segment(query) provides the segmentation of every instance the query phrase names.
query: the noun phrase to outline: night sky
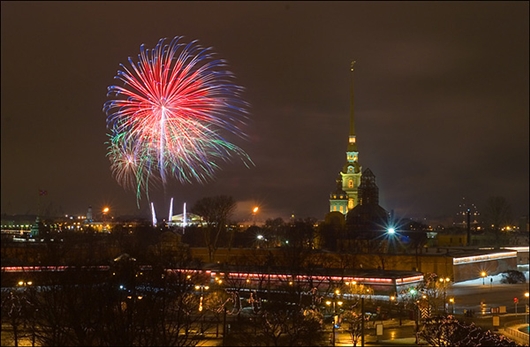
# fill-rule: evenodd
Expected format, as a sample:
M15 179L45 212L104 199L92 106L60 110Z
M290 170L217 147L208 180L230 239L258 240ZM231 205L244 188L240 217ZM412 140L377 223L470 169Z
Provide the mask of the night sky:
M175 181L150 193L159 217L166 217L170 198L174 198L175 214L204 196L231 195L239 202L237 218L248 218L254 205L260 205L260 219L291 216L323 218L329 209L329 196L344 162L349 128L350 62L355 59L355 115L360 164L375 173L382 208L410 218L432 218L455 215L463 198L481 208L489 196L503 196L511 204L515 217L529 214L529 2L268 2L1 2L1 212L9 214L38 213L39 189L48 190L40 205L53 214L85 214L89 205L98 210L107 204L114 215L148 215L148 201L144 198L137 208L135 192L125 190L112 178L107 152L106 117L102 109L108 86L117 83L114 77L120 64L138 55L141 43L152 49L161 37L184 36L186 43L195 39L227 60L238 84L245 87L244 99L250 103L249 141L233 140L251 156L256 166L249 169L237 161L225 165L210 184L181 184Z

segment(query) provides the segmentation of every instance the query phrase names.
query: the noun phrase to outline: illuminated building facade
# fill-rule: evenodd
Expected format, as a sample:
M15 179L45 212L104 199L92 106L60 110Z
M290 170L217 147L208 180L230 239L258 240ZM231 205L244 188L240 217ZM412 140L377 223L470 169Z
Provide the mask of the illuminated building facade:
M387 232L386 228L388 224L388 212L379 205L379 190L375 181L375 176L369 168L366 168L363 172L360 184L358 190L359 204L347 214L347 222L346 222L355 233L367 231L380 231Z
M350 124L348 142L346 154L346 163L345 163L337 181L337 189L330 194L330 212L338 211L345 215L359 203L358 196L358 189L361 179L361 167L359 163L359 154L357 146L354 119L354 93L353 82L354 62L351 63L351 85L350 108Z

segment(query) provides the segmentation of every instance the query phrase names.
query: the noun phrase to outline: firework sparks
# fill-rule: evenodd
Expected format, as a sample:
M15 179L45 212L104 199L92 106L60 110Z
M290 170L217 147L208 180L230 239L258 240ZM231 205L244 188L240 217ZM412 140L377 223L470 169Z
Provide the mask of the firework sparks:
M129 68L122 64L115 78L123 82L123 86L109 86L107 96L112 98L103 105L109 131L108 152L113 176L125 188L136 190L138 201L143 191L147 194L150 183L166 183L171 176L182 182L195 182L203 183L213 178L221 163L239 157L247 167L253 164L248 155L239 147L227 141L222 134L228 132L246 139L243 131L248 115L248 105L241 97L243 88L233 83L234 76L227 68L226 61L217 58L210 48L203 48L194 41L190 43L181 43L182 37L176 37L167 45L162 38L152 51L142 44L137 63L129 57Z

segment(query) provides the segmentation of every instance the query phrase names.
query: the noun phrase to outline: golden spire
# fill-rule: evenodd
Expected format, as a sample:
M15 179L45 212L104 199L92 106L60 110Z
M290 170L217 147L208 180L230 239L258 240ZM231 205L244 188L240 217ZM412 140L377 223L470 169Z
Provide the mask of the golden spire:
M351 77L350 98L350 126L349 141L349 145L353 145L355 148L356 146L354 118L354 78L353 80L354 65L357 61L352 61L351 64Z

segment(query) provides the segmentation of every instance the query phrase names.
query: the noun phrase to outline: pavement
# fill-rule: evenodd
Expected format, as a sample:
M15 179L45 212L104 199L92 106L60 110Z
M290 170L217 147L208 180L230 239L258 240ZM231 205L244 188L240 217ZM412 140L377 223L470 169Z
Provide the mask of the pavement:
M396 328L400 327L415 326L415 321L403 319L400 324L399 319L389 319L381 321L379 320L368 323L365 327L367 329L365 337L365 345L382 346L396 345L405 346L414 346L423 345L428 346L427 342L421 339L416 344L416 338L413 336L389 339L382 336L375 336L375 326L379 324L383 324L383 329ZM352 346L351 341L336 341L336 346ZM360 347L360 341L356 344Z

